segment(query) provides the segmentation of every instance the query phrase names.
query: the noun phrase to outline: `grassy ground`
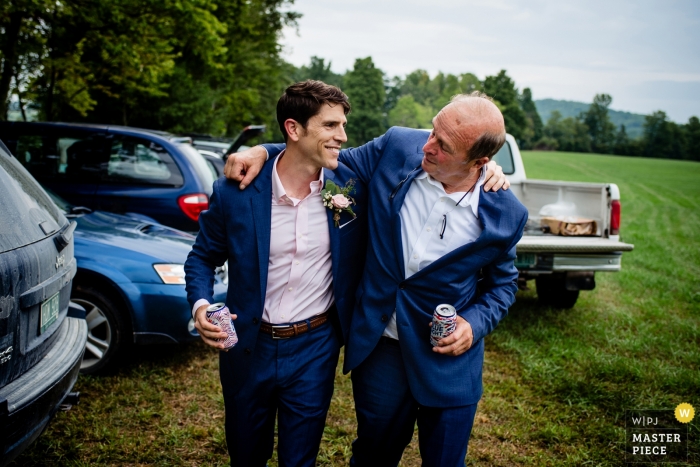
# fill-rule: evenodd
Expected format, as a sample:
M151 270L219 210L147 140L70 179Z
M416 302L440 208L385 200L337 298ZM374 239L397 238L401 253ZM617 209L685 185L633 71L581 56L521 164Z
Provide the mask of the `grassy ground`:
M573 465L612 466L624 464L624 409L637 408L672 408L685 401L700 409L700 163L563 153L524 152L524 159L529 178L617 182L622 193L622 239L635 245L635 251L624 256L622 273L597 275L597 290L583 293L573 310L554 310L539 306L533 291L520 292L509 316L488 339L484 378L485 390L475 424L467 465L497 466L566 466ZM65 413L59 413L39 440L12 465L18 466L157 465L169 466L226 465L222 406L215 353L200 345L142 350L114 376L98 378L81 377L76 387L84 396L80 405ZM350 380L339 375L319 459L319 465L346 465L355 429ZM690 465L700 465L699 414L690 425ZM401 463L406 466L420 465L415 436Z

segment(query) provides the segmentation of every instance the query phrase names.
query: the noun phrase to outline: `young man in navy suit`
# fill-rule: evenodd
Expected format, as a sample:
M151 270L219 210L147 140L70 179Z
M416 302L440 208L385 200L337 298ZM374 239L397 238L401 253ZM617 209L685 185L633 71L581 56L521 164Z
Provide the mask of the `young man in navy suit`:
M227 335L206 320L205 313L212 296L214 269L228 260L229 284L226 303L234 317L239 343L227 352L220 352L220 373L226 413L226 437L232 466L264 466L272 454L276 416L278 420L278 452L280 466L314 466L332 394L339 351L349 330L351 313L366 251L366 189L354 174L337 160L345 135L346 115L350 109L346 96L337 88L315 80L289 86L277 104L277 119L287 142L287 151L267 163L251 188L242 192L235 183L222 178L215 182L209 209L200 215L200 232L185 265L188 299L192 305L196 327L205 343L217 349L224 346L217 340ZM320 191L331 181L342 188L350 185L355 178L352 196L355 203L341 213L324 205Z
M488 194L484 188L484 167L506 141L503 115L488 97L479 93L456 96L434 119L432 133L398 127L360 148L340 152L340 161L350 166L369 191L369 246L365 270L357 295L345 356L345 371L351 371L358 423L358 437L354 443L351 465L397 465L417 423L421 456L425 466L463 466L477 404L482 394L483 338L495 328L515 299L518 273L514 265L515 249L527 219L527 211L508 190ZM456 331L433 347L429 342L432 310L444 303L454 306L458 314ZM225 173L246 185L259 169L261 152L256 150L228 162Z

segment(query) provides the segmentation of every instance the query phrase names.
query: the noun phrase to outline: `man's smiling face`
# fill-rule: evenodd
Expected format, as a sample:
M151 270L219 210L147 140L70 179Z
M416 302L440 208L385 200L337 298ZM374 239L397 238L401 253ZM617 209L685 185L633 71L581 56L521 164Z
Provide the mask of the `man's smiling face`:
M324 104L318 113L309 119L305 129L300 127L298 145L304 155L317 166L333 170L338 167L338 158L341 146L347 139L345 128L347 121L342 105L334 105Z

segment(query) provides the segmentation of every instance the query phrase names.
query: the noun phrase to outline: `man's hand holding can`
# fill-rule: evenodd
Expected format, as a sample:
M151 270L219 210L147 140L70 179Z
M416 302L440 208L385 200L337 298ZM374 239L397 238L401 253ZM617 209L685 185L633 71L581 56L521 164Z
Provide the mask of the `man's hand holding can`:
M221 329L221 327L214 325L207 320L207 308L211 305L202 305L195 311L195 327L203 341L210 346L222 350L224 349L224 341L229 335ZM237 315L234 314L230 316L233 320L237 319Z

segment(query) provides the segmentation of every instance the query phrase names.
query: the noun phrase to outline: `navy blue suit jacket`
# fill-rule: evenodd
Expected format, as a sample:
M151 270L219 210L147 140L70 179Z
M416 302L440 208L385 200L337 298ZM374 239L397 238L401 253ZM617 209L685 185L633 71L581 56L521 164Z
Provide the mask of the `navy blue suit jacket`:
M514 265L516 243L521 237L527 218L527 210L510 191L480 192L478 214L483 230L478 239L447 254L407 279L405 275L399 212L412 181L421 171L410 172L420 165L423 156L422 148L430 134L426 131L394 127L384 135L358 148L341 151L339 160L348 166L368 188L369 242L364 274L357 292L357 299L345 352L344 371L350 371L364 361L376 346L392 314L396 310L399 340L412 394L420 404L433 407L447 407L469 405L478 402L482 394L483 338L493 331L515 300L518 273ZM471 324L474 336L472 347L465 353L456 357L433 353L429 338L433 310L441 303L453 304L459 315ZM390 194L411 173L392 199ZM477 287L480 271L483 276L478 292Z
M215 182L209 208L199 216L200 232L185 264L187 298L192 307L199 298L212 301L214 270L228 260L228 287L226 303L231 312L239 316L234 323L239 339L238 344L228 352L221 352L222 382L225 391L236 392L245 380L251 356L254 351L263 311L266 291L271 233L272 168L274 161L270 159L252 185L242 192L238 187L238 183L221 178ZM363 267L366 238L367 215L366 208L367 191L362 182L356 181L353 197L357 203L353 208L356 218L347 213L341 214L340 227L335 227L331 211L328 209L328 227L330 235L333 286L337 316L330 317L340 329L343 339L347 339L355 295ZM331 180L343 187L351 178L358 180L356 175L344 164L333 171L324 169L324 180ZM231 372L224 371L227 365Z

